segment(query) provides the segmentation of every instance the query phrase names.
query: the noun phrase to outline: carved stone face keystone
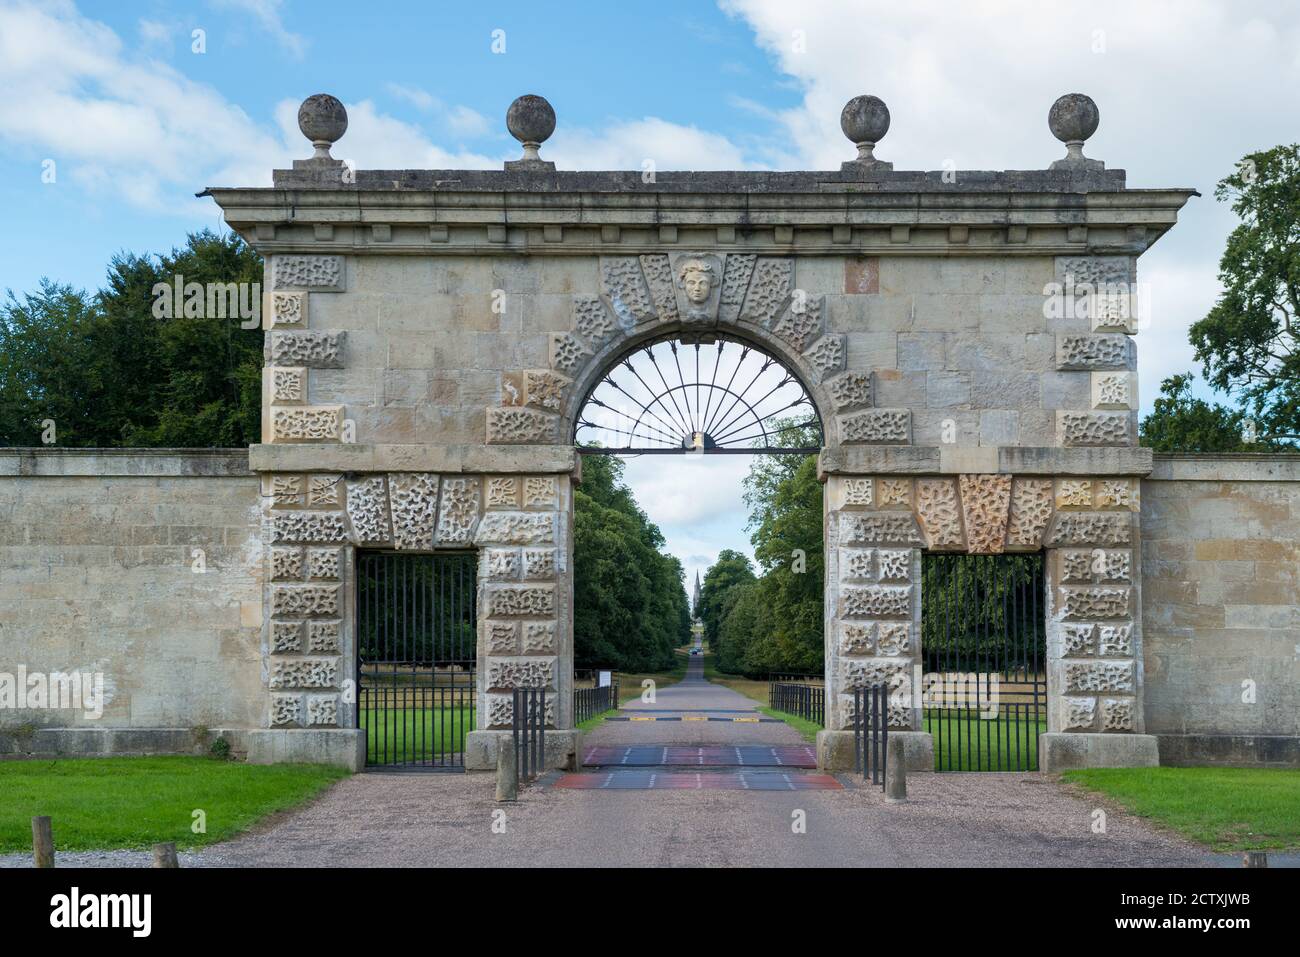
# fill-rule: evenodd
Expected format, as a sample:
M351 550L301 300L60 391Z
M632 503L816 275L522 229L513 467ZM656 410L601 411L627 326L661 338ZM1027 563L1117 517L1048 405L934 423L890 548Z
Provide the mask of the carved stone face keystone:
M695 253L683 255L675 260L673 273L678 291L679 313L684 321L695 323L712 322L717 318L722 276L722 262L719 257L707 254Z
M702 260L690 260L681 266L680 275L680 281L689 301L697 305L702 305L708 301L714 282L713 270L710 264Z

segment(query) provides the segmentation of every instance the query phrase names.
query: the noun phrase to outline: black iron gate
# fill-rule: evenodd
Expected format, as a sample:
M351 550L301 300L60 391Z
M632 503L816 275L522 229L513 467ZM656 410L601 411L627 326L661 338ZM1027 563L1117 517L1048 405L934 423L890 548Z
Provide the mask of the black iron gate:
M358 726L366 731L366 766L463 769L465 733L475 729L476 601L477 558L474 553L404 554L361 552L357 562Z
M924 729L933 735L937 771L1036 771L1038 736L1046 730L1047 702L1043 558L1042 554L990 555L925 554L923 562L922 599L922 648L926 673L922 689Z

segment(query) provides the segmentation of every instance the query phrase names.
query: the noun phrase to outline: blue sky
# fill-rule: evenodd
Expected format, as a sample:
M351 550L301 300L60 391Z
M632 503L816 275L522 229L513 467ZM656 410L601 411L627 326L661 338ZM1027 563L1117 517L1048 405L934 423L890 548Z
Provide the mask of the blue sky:
M95 2L0 0L0 289L29 290L43 276L95 289L113 252L165 250L182 242L187 231L218 224L217 209L192 195L207 185L269 185L269 171L311 151L293 123L297 104L311 92L332 92L347 103L352 125L334 153L363 167L493 167L519 151L504 129L504 109L521 92L542 93L556 106L560 126L543 153L564 168L639 168L648 157L660 168L833 168L854 152L838 130L839 109L853 95L869 91L887 100L894 123L876 153L902 169L1040 169L1063 152L1046 130L1046 110L1061 92L1086 91L1098 101L1103 119L1086 152L1128 172L1130 186L1192 186L1206 194L1186 207L1180 225L1140 261L1154 320L1139 338L1140 391L1148 409L1163 376L1194 367L1185 331L1215 300L1217 259L1233 220L1212 187L1248 151L1296 140L1300 122L1300 14L1285 0L1115 0L983 3L751 0L639 3L349 3L266 0ZM630 466L634 488L692 569L722 547L746 545L737 483L744 462L724 458L686 499L677 470ZM206 52L192 53L193 30L203 30ZM55 183L41 182L47 160L55 161ZM505 53L492 52L497 30L504 31Z

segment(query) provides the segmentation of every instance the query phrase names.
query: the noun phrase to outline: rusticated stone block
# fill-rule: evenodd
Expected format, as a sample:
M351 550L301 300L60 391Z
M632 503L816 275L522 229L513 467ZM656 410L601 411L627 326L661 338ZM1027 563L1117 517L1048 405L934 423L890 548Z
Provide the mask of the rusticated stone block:
M968 550L972 553L994 554L1003 552L1010 505L1012 477L1008 475L990 474L975 475L961 475L959 479Z
M526 658L498 658L488 659L486 686L489 690L502 691L518 688L555 688L555 659L544 657L530 657Z
M391 543L392 535L390 527L387 491L385 479L381 476L373 476L349 484L346 494L346 510L358 545L378 545Z
M527 586L495 586L485 588L485 607L487 615L491 617L544 617L553 616L555 609L554 585L529 585Z
M870 514L854 513L841 513L840 519L841 539L844 544L888 544L923 545L924 540L911 513Z
M1111 619L1124 618L1129 615L1130 595L1130 587L1060 587L1062 615L1069 619Z
M790 294L793 272L793 260L788 258L777 258L761 257L755 264L739 319L753 324L768 327L785 306Z
M841 411L870 406L872 402L872 382L870 374L859 372L846 372L827 381L827 388L837 409Z
M550 344L550 363L553 369L571 379L592 354L589 348L570 332L553 333Z
M476 477L443 478L438 513L437 537L439 544L469 543L473 541L481 510L481 480Z
M1056 515L1055 522L1045 541L1048 546L1126 546L1132 543L1133 525L1130 513L1078 512L1061 512Z
M525 370L523 374L524 398L525 405L555 413L561 412L564 390L572 383L568 377L546 370Z
M338 658L283 658L274 660L271 665L270 688L274 689L313 688L329 688L338 686Z
M1065 689L1067 693L1079 692L1083 693L1134 692L1134 674L1132 662L1099 662L1067 662L1064 667Z
M438 475L430 473L392 473L389 478L394 547L398 549L410 549L427 550L433 548L435 521L438 499Z
M321 544L344 543L349 539L342 512L294 511L272 513L272 541L277 544L288 543Z
M825 378L845 368L847 353L847 337L841 334L828 334L821 337L804 353L804 357L813 368L817 370L821 378Z
M343 406L317 406L313 407L272 408L272 440L278 442L309 442L338 441L341 435L343 412Z
M723 322L733 323L737 321L757 258L755 255L730 253L726 254L721 288L719 318Z
M841 442L848 444L909 444L910 438L911 412L906 409L870 409L837 417Z
M340 331L273 331L271 335L271 363L276 366L295 366L324 369L339 369L344 367L343 352L347 333Z
M882 586L854 587L846 586L839 591L843 618L912 618L912 586Z
M642 272L650 293L653 304L660 320L666 322L676 321L679 317L676 289L672 266L667 255L655 254L639 256Z
M273 259L274 286L276 290L291 289L301 289L317 291L340 292L345 289L345 273L343 256L333 255L322 256L306 255L275 255Z
M505 544L532 545L555 544L555 517L553 513L529 512L502 512L487 512L480 521L475 539L479 544Z
M1013 481L1006 543L1008 547L1038 548L1042 541L1043 534L1053 514L1052 495L1052 481L1048 479L1025 479L1017 478Z
M1066 447L1097 446L1124 446L1132 444L1130 425L1130 412L1089 412L1057 411L1057 428L1060 444Z
M523 654L555 654L557 647L556 629L558 625L553 621L525 621L523 625Z
M601 297L589 296L575 296L573 300L573 330L590 344L597 346L614 337L620 330Z
M814 340L821 336L824 326L824 296L809 296L797 290L787 307L772 327L772 332L791 346L795 352L803 353Z
M957 492L954 482L948 479L922 479L917 482L917 513L928 539L929 547L934 549L959 548L964 546Z
M489 407L487 411L487 443L492 444L549 444L557 441L559 417L548 413L522 407Z
M271 588L272 608L272 615L276 617L295 618L330 617L339 615L341 584L273 584Z
M600 261L602 288L622 326L629 329L638 324L656 319L657 315L637 257L602 257Z
M1128 336L1121 334L1061 334L1057 340L1057 370L1127 370L1132 368L1134 360L1132 341Z
M871 581L875 579L874 562L874 549L858 549L844 548L839 551L841 579L845 581Z
M1064 726L1066 730L1092 730L1095 724L1097 699L1093 697L1065 697L1063 700Z

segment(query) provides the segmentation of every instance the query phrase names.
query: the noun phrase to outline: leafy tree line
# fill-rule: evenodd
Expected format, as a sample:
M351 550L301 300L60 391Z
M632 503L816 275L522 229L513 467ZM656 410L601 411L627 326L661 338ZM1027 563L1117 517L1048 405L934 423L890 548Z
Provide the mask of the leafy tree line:
M588 455L583 458L581 483L574 491L574 643L576 667L611 667L634 673L672 668L675 649L690 642L691 616L684 583L685 571L679 559L662 551L666 542L658 526L648 520L623 480L625 464L614 456Z
M725 549L703 577L700 616L721 671L757 675L773 672L821 672L823 665L823 523L822 486L816 475L816 456L773 456L756 455L744 482L745 501L750 510L749 527L759 574L745 555ZM799 444L816 445L820 440L814 429L806 429L796 439Z
M1208 384L1235 402L1229 406L1195 397L1191 371L1165 379L1153 410L1142 422L1141 442L1161 452L1220 452L1293 450L1300 435L1300 233L1300 145L1285 145L1248 155L1216 186L1216 199L1229 202L1240 221L1230 235L1220 261L1219 278L1224 290L1207 315L1190 326L1189 338Z
M241 447L260 440L261 329L241 329L239 318L155 317L153 287L183 274L185 283L261 283L262 259L238 237L204 231L190 235L184 248L160 256L120 254L111 260L104 288L93 294L45 279L36 290L19 297L10 291L0 307L0 444L10 446L115 447Z

